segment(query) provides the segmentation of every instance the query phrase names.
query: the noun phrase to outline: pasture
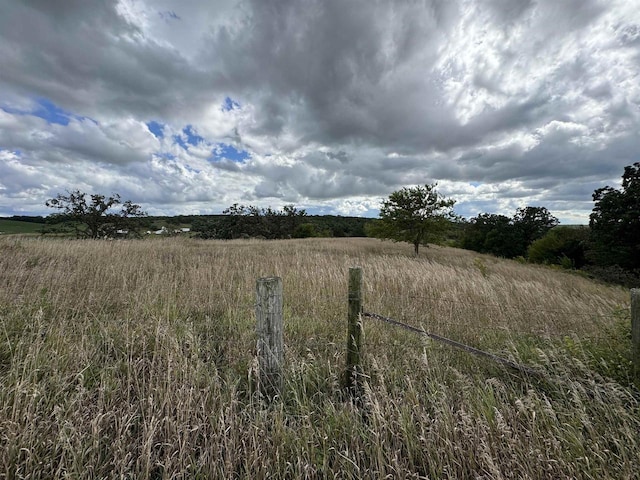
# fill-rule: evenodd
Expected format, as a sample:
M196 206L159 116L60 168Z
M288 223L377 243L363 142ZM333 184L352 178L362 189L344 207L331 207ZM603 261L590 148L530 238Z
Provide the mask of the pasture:
M18 221L6 218L0 218L0 235L9 234L40 234L44 226L44 223L27 222L23 221Z
M179 238L138 241L85 241L19 237L0 237L0 478L249 478L549 478L635 479L640 467L640 397L631 377L630 358L629 291L606 286L574 274L443 247L430 247L414 258L411 246L368 239L319 239L268 241L207 241ZM363 367L366 380L362 404L354 404L340 389L346 346L347 271L352 265L364 268L364 308L544 371L542 378L533 378L372 319L364 319ZM255 372L255 279L273 275L282 277L284 285L285 381L281 399L269 406L252 392Z

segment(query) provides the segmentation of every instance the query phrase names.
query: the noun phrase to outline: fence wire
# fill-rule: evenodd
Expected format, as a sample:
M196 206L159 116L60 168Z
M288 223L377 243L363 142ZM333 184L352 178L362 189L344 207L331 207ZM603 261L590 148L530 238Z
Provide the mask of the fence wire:
M426 336L434 340L465 351L475 355L490 359L496 362L507 366L513 369L526 373L533 376L540 376L541 373L531 368L516 363L512 361L470 346L461 343L436 334L430 333L424 330L375 313L367 312L363 312L361 316L377 319L420 335Z

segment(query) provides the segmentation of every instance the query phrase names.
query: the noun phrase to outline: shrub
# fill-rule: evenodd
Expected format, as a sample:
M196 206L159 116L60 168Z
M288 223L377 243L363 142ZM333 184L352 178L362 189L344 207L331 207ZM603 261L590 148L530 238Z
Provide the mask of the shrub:
M295 238L308 238L318 236L316 230L315 226L311 223L303 223L298 226L294 231L293 236Z
M533 242L528 249L528 258L530 262L545 264L556 264L568 269L575 268L580 268L585 265L585 247L589 234L588 228L578 227L556 227L543 237Z

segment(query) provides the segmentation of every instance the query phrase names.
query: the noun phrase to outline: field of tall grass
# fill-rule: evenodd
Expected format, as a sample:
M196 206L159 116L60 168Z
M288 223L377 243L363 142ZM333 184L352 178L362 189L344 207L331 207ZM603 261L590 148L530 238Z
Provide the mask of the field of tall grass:
M0 237L0 478L235 478L239 479L316 478L546 478L636 479L640 468L640 396L630 373L629 291L599 284L577 275L442 247L430 247L414 258L411 246L368 239L317 239L282 241L205 241L173 238L138 241L91 241ZM364 394L361 402L352 402L340 389L346 348L347 275L351 265L364 268L364 308L493 353L544 372L534 378L372 319L364 319ZM285 386L280 399L269 405L252 391L255 368L255 282L259 277L276 275L284 278Z

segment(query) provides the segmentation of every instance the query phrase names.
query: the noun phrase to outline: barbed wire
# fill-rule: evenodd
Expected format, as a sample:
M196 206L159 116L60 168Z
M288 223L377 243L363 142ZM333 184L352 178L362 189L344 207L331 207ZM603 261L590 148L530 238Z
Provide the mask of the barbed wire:
M541 372L482 350L461 343L436 334L430 333L424 330L375 313L367 312L361 314L366 317L377 319L420 335L426 336L441 343L466 351L477 356L481 356L502 364L519 371L535 376L540 376Z

